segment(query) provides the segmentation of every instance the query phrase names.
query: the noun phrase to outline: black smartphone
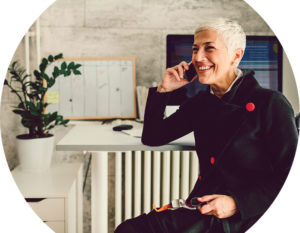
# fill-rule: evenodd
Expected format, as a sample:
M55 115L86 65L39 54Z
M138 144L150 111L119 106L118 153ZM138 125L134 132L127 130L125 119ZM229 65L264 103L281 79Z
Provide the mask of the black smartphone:
M191 81L197 74L197 73L193 64L192 61L189 63L188 62L189 68L189 70L185 70L183 77L189 81Z

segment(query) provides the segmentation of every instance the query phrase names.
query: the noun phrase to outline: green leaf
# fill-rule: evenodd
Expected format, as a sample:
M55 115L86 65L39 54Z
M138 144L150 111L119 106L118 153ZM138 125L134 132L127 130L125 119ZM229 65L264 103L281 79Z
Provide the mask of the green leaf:
M31 109L35 109L35 107L33 103L29 101L25 101L25 104Z
M44 64L46 66L48 63L47 59L45 58L42 59L42 64Z
M54 67L53 76L55 78L57 78L60 74L59 68L56 66Z
M10 70L10 74L16 76L17 76L17 72L14 70Z
M65 127L66 125L70 120L63 120L62 123Z
M31 110L30 114L31 112L31 116L36 117L40 116L40 114L36 111Z
M11 68L11 69L15 69L15 67L18 63L18 61L16 61L12 63Z
M41 85L38 89L38 91L43 92L47 91L47 88L46 88L42 86ZM40 94L41 94L41 93L40 92Z
M41 63L39 67L39 68L42 74L43 73L44 73L46 66L45 64Z
M72 60L71 64L70 62L67 68L69 69L73 69L75 64Z
M57 55L53 58L56 59L54 60L61 59L63 58L63 54L61 53Z
M64 77L66 77L70 75L71 75L71 71L70 70L66 70L64 74Z
M18 108L24 109L24 104L22 103L21 102L18 106Z
M52 55L49 55L48 58L49 61L52 62L54 61L54 59Z
M52 78L51 77L47 83L47 87L50 88L55 84L55 79Z
M22 110L16 109L12 111L16 114L19 114L20 115L24 113L24 111Z
M24 77L22 79L23 82L25 80L32 75L29 74L28 74L24 75ZM30 79L29 78L29 80L30 80Z
M41 101L37 102L36 108L39 112L40 114L43 110L43 103L44 102Z
M36 70L34 70L34 74L37 80L41 80L41 78L40 73Z
M61 64L61 69L64 70L67 68L67 65L65 61Z
M50 126L46 128L46 130L50 130L56 126L54 125L50 125Z
M42 79L43 77L48 83L49 79L49 76L45 73L43 73L42 75Z
M32 121L31 120L26 118L22 118L21 122L24 127L29 128L32 126Z
M76 75L81 75L81 72L77 70L73 70L73 73Z
M77 64L73 67L76 69L77 69L82 66L81 64Z
M63 116L61 115L57 115L56 119L57 123L58 121L62 121L63 120Z
M36 90L38 89L40 85L38 83L34 82L30 82L32 81L28 82L30 87L31 87Z
M55 121L57 118L57 112L55 112L51 114L49 118L49 122Z

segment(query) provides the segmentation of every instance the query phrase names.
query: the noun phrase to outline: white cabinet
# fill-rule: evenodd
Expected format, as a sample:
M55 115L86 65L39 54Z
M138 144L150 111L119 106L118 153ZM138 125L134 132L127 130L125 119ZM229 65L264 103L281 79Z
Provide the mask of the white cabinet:
M38 216L56 233L82 233L82 170L83 168L82 163L74 163L70 164L56 164L46 171L37 173L21 171L19 167L15 168L12 172L14 179L25 199Z

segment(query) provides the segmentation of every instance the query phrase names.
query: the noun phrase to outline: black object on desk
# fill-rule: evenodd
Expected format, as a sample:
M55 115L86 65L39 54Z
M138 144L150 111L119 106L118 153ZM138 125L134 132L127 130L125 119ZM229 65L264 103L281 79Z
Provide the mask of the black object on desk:
M129 130L133 128L133 126L131 125L126 124L123 124L113 127L113 130L116 131Z

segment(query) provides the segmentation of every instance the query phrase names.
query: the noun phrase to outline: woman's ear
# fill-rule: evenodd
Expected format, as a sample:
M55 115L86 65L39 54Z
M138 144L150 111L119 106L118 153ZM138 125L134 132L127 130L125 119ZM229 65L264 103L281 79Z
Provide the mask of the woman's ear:
M233 63L235 66L239 66L238 65L242 58L244 54L244 50L240 48L239 48L235 50L233 59Z

